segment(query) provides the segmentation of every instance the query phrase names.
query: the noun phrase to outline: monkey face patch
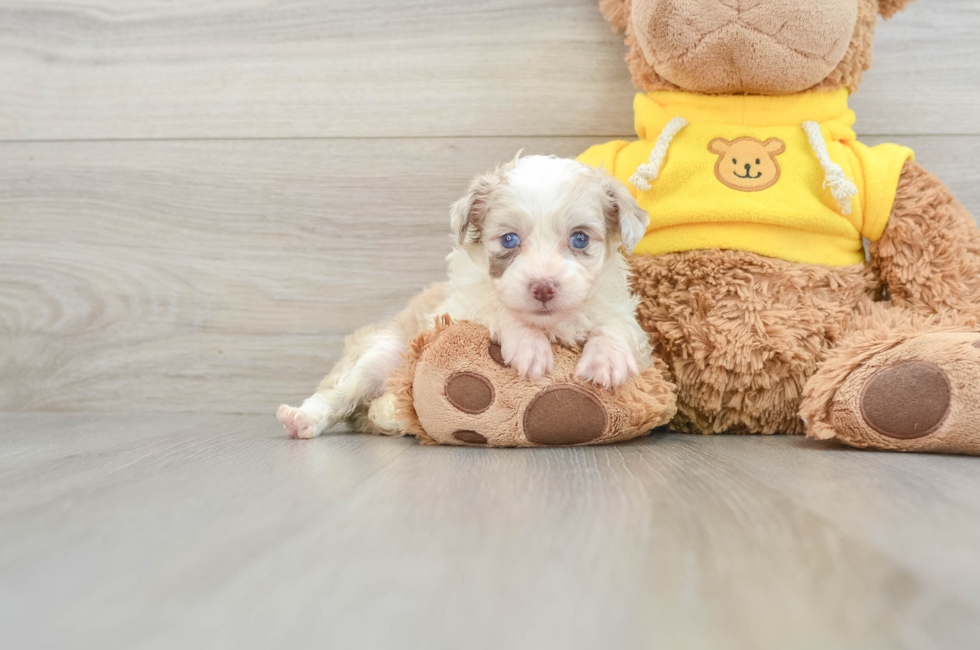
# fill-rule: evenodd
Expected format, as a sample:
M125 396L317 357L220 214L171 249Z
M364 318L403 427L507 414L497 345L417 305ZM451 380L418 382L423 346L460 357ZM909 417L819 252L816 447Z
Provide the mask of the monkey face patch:
M763 190L772 186L779 180L781 171L776 157L786 150L785 142L775 137L764 142L751 137L740 137L731 142L722 138L716 138L709 143L708 150L719 156L715 166L715 176L726 186L736 190L749 192Z

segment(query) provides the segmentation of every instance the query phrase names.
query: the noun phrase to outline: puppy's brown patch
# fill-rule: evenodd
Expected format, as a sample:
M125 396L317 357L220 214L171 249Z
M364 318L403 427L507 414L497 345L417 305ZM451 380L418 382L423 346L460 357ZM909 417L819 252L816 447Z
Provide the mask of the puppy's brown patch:
M510 265L519 254L519 249L516 247L512 249L505 249L503 252L491 254L489 261L489 273L492 278L496 279L501 277Z

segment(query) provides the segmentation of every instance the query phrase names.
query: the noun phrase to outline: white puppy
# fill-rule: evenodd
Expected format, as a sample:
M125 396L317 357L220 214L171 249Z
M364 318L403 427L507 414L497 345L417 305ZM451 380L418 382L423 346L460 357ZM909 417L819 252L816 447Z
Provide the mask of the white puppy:
M282 405L277 415L291 437L310 438L347 419L359 430L396 435L403 433L395 417L393 395L386 393L386 379L399 364L410 340L442 314L484 325L500 344L504 360L523 376L534 379L553 370L552 341L585 346L576 374L605 387L616 387L651 363L649 340L634 318L638 302L630 293L627 265L619 246L630 253L646 231L649 220L621 182L580 162L553 157L520 157L474 180L466 196L452 207L451 218L454 246L448 260L449 281L426 288L394 321L361 329L348 338L343 358L299 409Z

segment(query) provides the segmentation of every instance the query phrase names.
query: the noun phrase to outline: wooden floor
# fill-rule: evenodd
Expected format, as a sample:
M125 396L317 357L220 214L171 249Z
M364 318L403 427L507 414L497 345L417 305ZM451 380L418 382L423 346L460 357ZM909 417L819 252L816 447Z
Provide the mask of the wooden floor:
M708 437L668 434L608 447L520 451L423 447L410 440L339 434L307 442L284 439L268 416L0 414L0 645L6 648L529 648L976 648L980 632L980 476L974 458L868 453L787 437Z

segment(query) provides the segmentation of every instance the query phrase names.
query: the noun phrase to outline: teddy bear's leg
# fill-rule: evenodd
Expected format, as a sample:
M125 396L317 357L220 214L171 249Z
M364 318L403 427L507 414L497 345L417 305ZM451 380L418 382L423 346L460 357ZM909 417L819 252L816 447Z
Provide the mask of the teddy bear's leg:
M554 371L534 380L524 378L505 362L500 345L494 342L486 328L468 322L440 325L434 332L424 333L411 343L405 365L393 375L391 383L403 428L419 436L424 444L443 444L506 447L600 444L636 438L669 421L675 413L674 385L665 378L666 366L658 361L615 390L602 388L577 376L575 370L582 350L554 345Z
M871 263L881 282L885 285L894 304L922 314L936 314L951 310L980 317L980 230L967 210L938 179L913 162L907 162L903 170L889 222L881 238L869 246Z
M831 352L805 387L801 416L807 424L807 436L820 439L835 439L853 446L893 450L980 454L980 334L967 325L937 325L934 320L917 316L911 312L879 304L865 317L859 318L857 325L839 347Z
M816 370L827 349L837 346L857 303L870 303L874 285L873 275L861 266L833 267L792 263L741 251L715 250L632 258L635 291L643 298L637 316L650 335L677 385L678 414L670 425L676 429L705 434L718 433L804 434L805 428L798 417L803 387Z

